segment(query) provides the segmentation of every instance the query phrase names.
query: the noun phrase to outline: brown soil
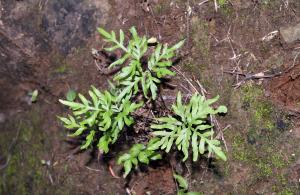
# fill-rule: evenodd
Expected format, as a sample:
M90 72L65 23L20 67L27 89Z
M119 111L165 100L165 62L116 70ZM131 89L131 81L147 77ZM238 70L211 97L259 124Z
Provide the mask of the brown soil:
M274 101L286 106L289 110L300 113L300 64L298 64L288 72L278 77L272 79L270 83L270 90L272 94L271 96L274 100Z
M132 180L130 184L130 188L133 193L136 193L136 195L144 195L150 192L153 194L161 195L165 195L169 194L170 195L175 193L176 187L173 177L173 173L171 168L158 168L156 169L150 169L147 173L143 173L140 175L136 177L132 178Z
M237 69L245 74L256 73L267 70L277 72L287 66L291 66L299 49L294 45L286 47L279 35L268 41L262 41L262 36L286 26L292 26L300 22L300 0L266 0L262 1L236 0L227 1L216 13L213 1L201 4L202 0L111 0L40 0L18 1L0 1L0 177L0 194L126 194L126 188L138 194L176 194L176 189L169 163L135 171L130 179L114 178L109 171L109 164L114 169L116 174L120 176L122 170L113 163L121 152L128 148L128 144L136 141L131 137L136 133L129 133L116 144L109 155L98 158L97 150L78 151L79 142L65 138L67 133L55 116L67 114L67 109L58 103L58 99L63 98L68 90L73 89L85 95L91 84L105 90L109 76L101 74L97 70L90 52L92 48L101 50L104 43L96 32L98 25L110 30L123 29L128 37L128 28L135 25L141 35L157 37L160 42L174 44L185 37L186 44L177 55L182 57L175 67L194 81L198 79L208 92L206 96L211 97L220 94L220 104L224 104L230 109L226 117L219 117L221 128L228 125L232 126L224 132L227 148L228 162L214 160L210 161L204 158L195 163L188 161L183 164L178 160L175 171L182 173L183 166L186 170L183 175L188 177L191 191L197 191L209 194L299 194L300 136L299 120L300 86L300 70L299 57L295 61L295 66L288 72L275 78L259 80L249 80L238 89L234 89L233 84L241 81L243 77L225 74L224 70ZM177 86L175 90L165 89L163 95L168 105L173 103L177 89L188 95L195 91L181 75L177 74L171 82ZM39 89L38 102L30 105L28 92ZM281 108L277 103L295 112L292 114ZM46 165L41 160L50 161Z

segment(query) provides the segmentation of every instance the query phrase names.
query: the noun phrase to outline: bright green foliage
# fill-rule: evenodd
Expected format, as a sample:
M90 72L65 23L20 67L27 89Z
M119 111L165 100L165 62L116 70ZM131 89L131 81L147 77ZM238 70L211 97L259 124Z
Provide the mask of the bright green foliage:
M133 165L137 167L139 162L141 163L148 164L150 160L158 160L162 158L160 154L154 151L150 150L149 150L142 144L136 144L132 146L129 152L130 153L126 153L119 157L118 162L118 164L123 164L125 172L123 176L124 176L124 178L129 174L132 169ZM152 142L150 141L148 145L148 147L151 146Z
M183 45L183 40L171 47L159 43L149 51L148 46L149 42L157 42L154 38L148 40L145 36L141 37L137 34L136 30L133 26L130 30L131 35L131 39L125 46L125 37L124 33L121 29L117 39L115 31L110 33L101 28L98 28L99 33L103 36L104 40L110 43L111 47L105 50L112 51L119 49L123 50L123 55L109 66L111 67L123 65L121 69L114 77L117 86L110 83L110 90L101 92L93 86L89 93L90 98L87 98L81 94L77 94L73 91L69 91L67 95L67 100L58 100L63 104L67 106L72 110L73 114L66 117L59 117L66 128L75 131L69 136L78 136L86 139L80 149L85 149L96 144L101 152L108 153L110 145L116 142L123 129L132 125L134 121L132 113L145 104L143 102L137 103L136 95L144 95L145 99L157 99L158 87L164 77L176 75L169 69L172 65L171 58L175 56L175 51ZM190 145L192 145L193 161L198 159L199 153L203 155L206 150L210 153L214 152L221 159L226 160L226 155L222 152L219 141L213 138L214 131L209 119L210 116L220 113L227 113L227 108L223 105L214 110L210 105L218 100L218 96L212 99L206 100L206 98L195 93L187 104L182 104L181 95L179 92L177 98L177 102L172 107L174 115L166 117L161 117L156 119L156 123L151 125L155 137L150 140L147 146L140 144L133 145L129 152L119 157L118 164L123 164L125 172L124 177L128 175L134 166L137 167L139 163L148 164L150 160L157 160L162 158L161 154L154 151L160 149L169 152L174 144L184 155L183 162L188 158ZM184 194L195 195L200 193L192 192L186 192L188 188L188 184L180 175L173 175L181 188L178 194L182 195Z
M115 95L108 91L101 93L99 90L92 86L92 90L88 91L90 96L92 101L91 101L86 98L81 94L77 94L81 102L81 103L72 101L58 100L63 104L70 107L71 110L73 110L73 116L69 115L68 118L60 117L59 118L64 124L66 128L71 129L76 129L75 133L74 133L69 136L75 136L86 135L86 140L85 144L81 146L82 150L88 147L95 141L96 134L100 134L100 138L98 142L98 148L107 153L109 149L108 145L115 142L119 136L119 134L125 126L130 126L134 121L130 114L140 107L143 103L138 104L130 102L129 97L119 100Z
M188 182L185 180L186 179L181 176L177 174L174 174L173 176L178 183L180 188L184 190L187 190L188 188Z
M218 0L218 3L220 7L224 6L227 2L227 0Z
M77 92L71 89L67 92L66 97L66 99L69 101L74 101L75 100L77 95L76 93Z
M178 184L179 185L179 189L178 190L177 195L202 195L202 193L198 192L185 192L187 191L189 186L188 185L188 181L187 183L186 179L181 176L177 174L173 174L173 176Z
M201 96L198 94L194 94L187 105L182 105L182 100L181 93L178 93L177 98L177 103L172 106L175 116L157 118L157 124L152 124L151 128L155 130L153 134L161 140L152 145L153 146L148 149L152 150L161 149L169 152L174 142L177 147L177 149L183 152L184 156L183 162L188 158L189 148L190 144L192 145L193 157L193 161L197 161L199 153L202 154L207 150L210 152L214 152L217 156L226 161L226 156L222 151L220 145L220 141L212 138L214 133L212 125L208 124L207 119L212 115L219 113L226 113L228 109L224 106L221 106L214 110L210 105L218 100L218 96L212 99L205 100L205 97Z
M31 101L32 103L37 101L38 94L38 90L36 89L32 92L28 94L31 96Z
M127 63L127 65L123 67L119 73L117 73L114 79L121 87L123 89L119 96L120 100L126 95L130 95L135 94L139 92L139 87L141 86L144 95L147 99L150 92L152 100L156 100L158 88L157 86L161 81L160 79L168 76L172 76L176 74L169 69L172 65L171 58L175 56L175 50L179 49L184 43L184 40L169 48L167 44L163 45L159 43L155 48L153 53L149 56L147 60L147 64L142 64L142 58L148 50L148 42L145 36L141 37L137 34L136 30L133 26L130 30L132 38L126 47L124 41L124 32L120 29L119 36L119 41L116 37L116 35L113 31L110 33L101 28L98 28L98 32L104 37L104 40L111 43L112 47L105 49L108 51L113 51L116 49L120 49L124 51L124 55L116 61L111 64L110 67Z

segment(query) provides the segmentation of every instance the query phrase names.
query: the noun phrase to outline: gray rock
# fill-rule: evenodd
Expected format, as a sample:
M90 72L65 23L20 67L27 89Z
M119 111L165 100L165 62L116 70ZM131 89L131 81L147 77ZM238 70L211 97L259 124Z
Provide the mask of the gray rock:
M292 43L296 41L300 41L300 23L297 24L297 25L284 28L280 28L280 33L286 43Z
M72 49L85 46L88 39L92 37L96 32L96 27L105 25L110 13L109 11L111 7L109 1L103 0L53 0L49 1L29 0L31 2L23 1L5 1L0 4L0 9L3 8L0 12L0 17L1 21L0 30L4 32L8 38L12 40L25 51L33 55L37 55L43 53L51 53L51 51L58 51L65 56L72 52Z

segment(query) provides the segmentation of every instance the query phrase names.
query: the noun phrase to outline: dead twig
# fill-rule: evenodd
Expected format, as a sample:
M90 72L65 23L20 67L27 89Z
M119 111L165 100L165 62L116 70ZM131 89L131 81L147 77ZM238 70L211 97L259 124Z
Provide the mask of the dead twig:
M214 0L215 11L217 12L218 10L218 5L217 0Z
M176 96L169 95L165 95L161 97L165 100L175 100L176 98ZM187 98L193 96L191 95L193 94L190 93L182 95L183 98Z
M128 188L126 188L126 191L127 195L132 195L131 190Z
M202 95L205 96L205 94L209 94L208 93L205 89L201 84L198 79L197 81L196 79L196 82L198 85L200 89Z
M209 1L211 0L205 0L203 1L199 3L198 2L198 6L200 6L208 2Z
M101 170L92 168L88 166L86 166L84 167L91 171L100 172L101 172Z
M250 80L259 79L270 78L278 76L282 74L284 72L281 72L273 74L268 74L264 72L256 73L252 74L248 73L239 72L235 70L230 70L232 71L226 70L225 70L222 72L234 75L246 77L243 80L239 81L237 81L237 83L233 85L235 88L236 89L238 88L247 81Z
M273 39L275 36L276 38L276 34L277 35L279 31L278 30L274 30L276 31L273 31L269 33L265 36L260 39L263 41L269 41Z
M248 73L237 72L233 70L231 71L225 70L222 72L235 75L240 75L245 77L244 81L245 80L258 79L267 78L271 78L277 76L278 76L283 73L285 72L283 71L284 72L280 72L272 74L267 74L266 72L268 71L264 72L261 72L252 74Z
M175 67L174 66L171 68L175 69L176 73L177 72L187 81L194 91L195 92L199 93L195 86L191 83L191 80L186 77L184 73L183 73Z
M286 68L285 70L276 72L276 73L271 74L267 73L270 72L269 70L257 73L252 73L254 74L249 73L245 73L237 71L235 70L237 69L229 70L225 70L222 72L234 75L237 75L245 77L242 81L240 81L233 85L236 88L238 88L248 80L263 79L277 77L288 72L295 67L296 64L296 60L300 54L300 52L298 52L294 58L293 63L290 67Z
M228 151L228 149L226 141L224 137L223 132L227 129L231 127L231 125L228 125L225 127L220 131L218 133L216 137L217 139L221 139L223 141L226 151Z
M49 170L47 170L49 180L52 185L54 184L54 182L51 174Z
M218 10L218 5L217 0L214 0L214 6L216 13ZM199 3L198 2L198 6L200 6L210 1L211 0L205 0Z

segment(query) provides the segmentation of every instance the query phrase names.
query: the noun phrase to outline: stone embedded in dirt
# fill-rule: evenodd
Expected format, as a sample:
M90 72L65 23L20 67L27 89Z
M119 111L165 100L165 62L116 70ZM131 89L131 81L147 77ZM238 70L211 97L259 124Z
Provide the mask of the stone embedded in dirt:
M294 26L290 26L285 28L280 28L280 33L286 43L292 43L296 41L300 41L300 23L298 23L298 24Z

